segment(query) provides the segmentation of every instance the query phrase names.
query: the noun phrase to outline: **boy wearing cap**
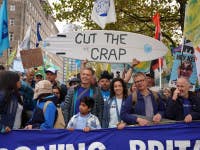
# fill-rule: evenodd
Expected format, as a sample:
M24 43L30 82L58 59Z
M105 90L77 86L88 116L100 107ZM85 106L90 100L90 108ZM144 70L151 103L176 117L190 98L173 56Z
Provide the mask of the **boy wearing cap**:
M83 97L80 101L79 109L79 113L78 113L71 118L68 124L67 128L72 131L75 129L81 129L86 132L90 132L88 131L95 129L99 129L101 128L100 123L97 117L89 112L91 111L91 110L94 105L94 101L93 98L89 97L85 96L87 97Z
M56 103L57 98L56 96L52 94L52 87L51 83L47 80L42 80L37 83L35 87L34 98L35 99L37 99L37 106L34 111L33 115L29 122L27 123L28 125L24 128L27 129L46 129L50 129L54 127L54 123L56 116L56 105L53 103ZM44 104L49 100L48 105ZM44 109L45 107L45 111Z

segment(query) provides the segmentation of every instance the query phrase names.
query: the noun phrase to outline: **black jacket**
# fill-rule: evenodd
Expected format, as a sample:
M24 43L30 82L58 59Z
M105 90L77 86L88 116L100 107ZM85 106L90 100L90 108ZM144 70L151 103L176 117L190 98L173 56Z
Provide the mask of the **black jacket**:
M5 93L1 91L0 92L0 131L7 126L11 128L12 129L14 124L16 113L18 105L18 99L16 95L16 94L13 93L11 97L11 101L9 102L8 103L5 99Z
M184 117L183 104L183 99L182 97L178 97L176 101L175 101L171 99L169 101L168 105L166 109L166 117L170 119L179 121L184 120L185 116ZM190 92L189 93L189 100L191 104L191 110L189 114L191 114L192 118L192 120L200 120L200 97Z

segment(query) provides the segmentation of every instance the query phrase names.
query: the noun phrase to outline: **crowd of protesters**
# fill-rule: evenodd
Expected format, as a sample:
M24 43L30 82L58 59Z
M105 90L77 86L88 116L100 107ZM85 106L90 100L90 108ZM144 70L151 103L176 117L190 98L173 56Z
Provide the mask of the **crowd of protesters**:
M0 132L3 133L8 132L13 129L25 129L29 130L34 129L51 129L55 128L55 123L63 119L63 125L59 128L65 128L69 130L80 129L86 132L94 129L107 128L115 128L122 129L126 126L131 125L135 125L146 126L151 124L168 123L179 121L183 121L186 123L192 122L194 120L200 120L200 96L198 92L189 92L190 84L187 78L180 76L177 80L176 88L172 89L168 87L158 91L154 91L152 87L155 85L153 77L150 75L139 72L132 75L134 67L141 62L134 60L133 61L123 80L120 76L114 78L113 74L106 71L102 72L98 81L95 75L95 71L91 68L87 66L87 61L82 62L80 77L75 77L69 80L68 85L62 84L56 80L57 76L57 70L50 67L45 70L45 76L36 72L32 69L27 70L25 80L20 73L10 71L6 71L4 67L0 65ZM128 89L127 84L132 76L133 80L130 89Z

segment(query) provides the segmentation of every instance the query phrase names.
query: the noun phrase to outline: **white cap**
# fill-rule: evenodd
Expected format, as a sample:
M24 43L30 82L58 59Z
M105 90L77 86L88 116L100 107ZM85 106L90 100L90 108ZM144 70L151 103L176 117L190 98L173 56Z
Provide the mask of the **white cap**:
M50 68L46 69L45 73L50 72L54 74L57 74L57 70L55 68L51 67L48 67Z

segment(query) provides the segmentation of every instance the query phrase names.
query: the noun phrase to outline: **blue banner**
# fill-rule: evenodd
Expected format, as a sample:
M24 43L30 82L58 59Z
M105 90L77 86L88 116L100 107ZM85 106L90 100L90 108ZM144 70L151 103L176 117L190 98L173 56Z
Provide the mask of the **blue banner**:
M182 123L163 125L157 125L145 127L128 127L122 130L112 129L104 129L96 130L85 133L83 131L77 130L74 131L60 130L14 130L7 134L0 134L0 150L106 150L134 150L138 149L143 150L174 150L178 149L185 150L200 150L200 122L192 122L194 123L186 124Z

